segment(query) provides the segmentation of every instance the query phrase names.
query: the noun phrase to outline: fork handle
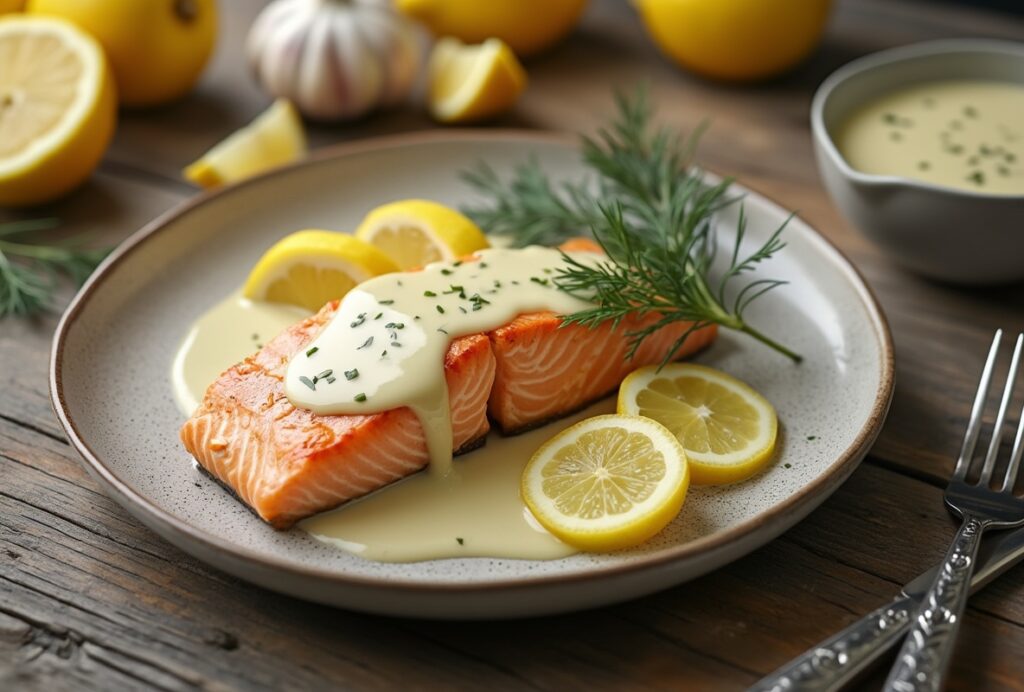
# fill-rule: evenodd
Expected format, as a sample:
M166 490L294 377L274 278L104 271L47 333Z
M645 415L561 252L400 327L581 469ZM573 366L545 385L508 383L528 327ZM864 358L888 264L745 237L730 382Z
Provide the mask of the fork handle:
M877 609L831 637L821 642L753 685L747 692L823 692L837 690L846 685L881 656L894 647L909 627L919 601L907 596L901 596L890 603Z
M885 685L886 692L911 692L938 691L942 689L970 589L971 578L982 533L986 525L974 516L965 515L964 520L945 557L934 582L924 598Z

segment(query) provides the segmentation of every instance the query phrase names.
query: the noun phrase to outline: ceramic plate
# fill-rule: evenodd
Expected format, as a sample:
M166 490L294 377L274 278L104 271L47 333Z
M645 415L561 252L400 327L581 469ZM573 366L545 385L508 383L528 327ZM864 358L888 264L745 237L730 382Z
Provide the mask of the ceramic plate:
M177 437L182 418L174 403L168 376L172 357L192 320L241 284L264 249L289 232L308 227L352 229L373 206L400 198L425 197L456 205L473 198L457 173L484 159L502 173L534 155L554 177L578 178L582 173L572 141L538 134L449 132L398 137L331 149L301 163L201 197L168 213L134 235L107 260L71 303L57 331L52 354L51 393L58 418L91 472L109 494L146 525L183 550L240 578L295 596L354 609L396 615L453 618L514 617L579 609L633 598L704 574L765 544L808 514L850 475L878 433L891 397L893 381L892 345L883 314L859 275L840 253L805 223L795 218L784 235L789 245L764 271L791 283L751 307L749 320L806 356L799 367L748 338L726 333L698 359L747 380L777 407L782 431L776 463L753 480L726 487L691 489L683 513L658 537L638 549L612 554L581 554L550 562L471 558L396 564L371 562L320 543L300 531L278 532L265 525L222 489L195 470ZM748 190L745 201L751 243L757 243L786 218L786 210ZM727 229L733 210L721 219Z

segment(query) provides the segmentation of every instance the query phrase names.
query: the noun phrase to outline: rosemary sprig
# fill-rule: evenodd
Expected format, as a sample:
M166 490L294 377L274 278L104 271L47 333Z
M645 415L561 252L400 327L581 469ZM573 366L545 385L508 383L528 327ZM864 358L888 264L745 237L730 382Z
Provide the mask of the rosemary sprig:
M29 315L53 308L53 294L57 285L58 275L63 274L72 279L77 285L83 282L108 253L108 249L79 249L66 244L43 245L26 242L20 238L24 233L52 228L57 225L56 219L41 219L0 224L0 318L10 315Z
M593 179L554 186L535 159L517 168L507 184L485 164L462 177L488 200L487 204L463 210L490 233L507 236L515 247L533 244L555 245L569 237L590 233L605 251L608 259L584 263L565 255L566 265L553 280L560 289L594 302L595 307L565 316L564 323L594 327L609 320L617 325L628 314L654 314L659 318L648 326L628 332L630 358L645 338L669 323L693 322L666 356L666 363L692 331L712 323L746 333L799 363L802 357L748 324L742 315L752 301L786 282L760 278L731 291L733 282L785 247L780 237L788 219L758 248L748 255L741 254L747 223L740 200L729 194L731 179L710 185L692 159L703 127L684 139L664 128L653 128L645 90L632 97L616 95L618 115L594 137L582 137L583 162L594 174ZM715 225L716 213L733 204L740 204L735 239L727 267L714 278L712 270L718 246Z

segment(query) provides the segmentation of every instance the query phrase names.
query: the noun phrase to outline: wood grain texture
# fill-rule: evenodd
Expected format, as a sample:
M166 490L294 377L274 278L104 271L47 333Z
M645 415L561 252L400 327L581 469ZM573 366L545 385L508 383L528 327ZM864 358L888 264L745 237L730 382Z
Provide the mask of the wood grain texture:
M897 353L897 391L890 416L871 457L827 503L782 538L705 578L632 603L584 613L508 623L445 623L376 618L309 604L248 585L198 563L154 536L98 490L60 434L46 395L47 352L56 317L0 321L0 689L394 689L740 689L812 644L891 598L901 584L940 558L954 527L941 502L941 488L962 435L976 378L992 329L1020 325L1024 286L987 290L954 289L910 276L866 242L833 209L816 176L808 130L808 109L813 88L838 65L878 48L944 36L969 35L1024 39L1021 20L923 2L867 0L839 2L825 44L807 64L782 79L750 88L721 86L684 74L665 62L646 39L627 2L595 0L580 28L564 45L528 63L532 85L521 103L500 125L575 131L596 127L610 109L609 88L647 80L663 121L688 130L707 118L713 122L701 148L703 162L798 211L853 259L874 288L892 324ZM91 233L97 243L113 243L194 192L179 176L180 168L269 103L248 77L239 48L258 3L223 0L221 44L198 90L180 103L152 111L123 113L115 142L94 180L68 199L32 214L60 216L63 234ZM983 690L1019 689L1024 678L1024 568L1017 567L971 600L950 689ZM420 108L408 107L348 125L309 127L314 146L433 127ZM878 688L885 671L863 688Z

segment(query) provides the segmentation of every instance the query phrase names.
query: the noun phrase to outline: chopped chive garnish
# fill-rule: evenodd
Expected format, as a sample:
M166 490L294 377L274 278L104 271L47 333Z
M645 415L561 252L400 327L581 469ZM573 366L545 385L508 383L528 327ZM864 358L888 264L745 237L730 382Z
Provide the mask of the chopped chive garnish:
M437 328L437 331L446 334L450 333L448 332L442 328Z
M543 286L547 286L549 282L545 279L537 277L530 277L530 281L538 284Z
M403 285L401 281L402 280L399 280L396 282L398 287L402 287Z
M519 285L519 281L517 280L511 280L511 283L514 285Z
M366 348L372 345L374 338L373 336L370 336L361 346L357 347L357 350L362 350L360 349Z
M920 161L917 166L919 170L924 171L925 171L929 170L931 166L929 162L927 161Z
M308 387L315 392L315 382L311 380L305 376L299 376L299 381Z
M883 121L888 124L894 124L898 121L898 117L894 114L890 112L886 112L881 116Z
M452 270L444 268L442 269L441 270L441 274L447 276L453 274Z
M329 377L333 374L333 369L328 369L323 371L316 376L319 379L325 379Z
M359 375L358 369L353 369L344 372L345 379L350 381L356 379Z
M459 545L464 545L464 539L461 537L456 537L456 541L457 541Z
M365 393L360 393L356 395L355 394L354 401L359 402L365 402L367 399Z
M973 118L977 118L978 114L977 110L972 106L964 106L963 112L966 117Z
M973 171L968 177L967 175L967 180L973 182L979 186L984 185L985 179L983 172L979 171Z
M460 306L459 305L459 309L463 314L467 314L468 311L464 307Z
M306 351L306 357L310 357L316 353L319 349L318 347L314 346Z
M488 266L489 265L485 262L480 261L482 262L479 263L479 267L483 269L486 269Z
M426 290L423 295L426 297L436 297L437 294L434 291Z
M384 305L392 305L394 302L394 300L389 299L387 300L378 300L379 304Z
M440 305L436 305L435 307L438 313L442 314L446 313L445 312L444 308Z
M337 379L332 376L331 377L327 377L326 380L328 383L329 384L333 384L336 380Z
M453 265L453 267L459 267L464 262L461 260L457 260L452 263Z
M810 435L805 438L809 441L813 441L817 439L817 436L815 435Z
M376 314L374 318L375 320L379 320L382 316L383 314L384 313L380 312Z
M382 359L386 357L387 357L388 352L386 349L382 351L381 357Z
M784 468L788 469L792 468L792 464L787 462L788 463L784 463Z
M415 317L414 315L414 320L419 320L422 318L418 315L416 315Z
M400 343L396 341L392 341L390 345L393 347L401 347L401 345Z

